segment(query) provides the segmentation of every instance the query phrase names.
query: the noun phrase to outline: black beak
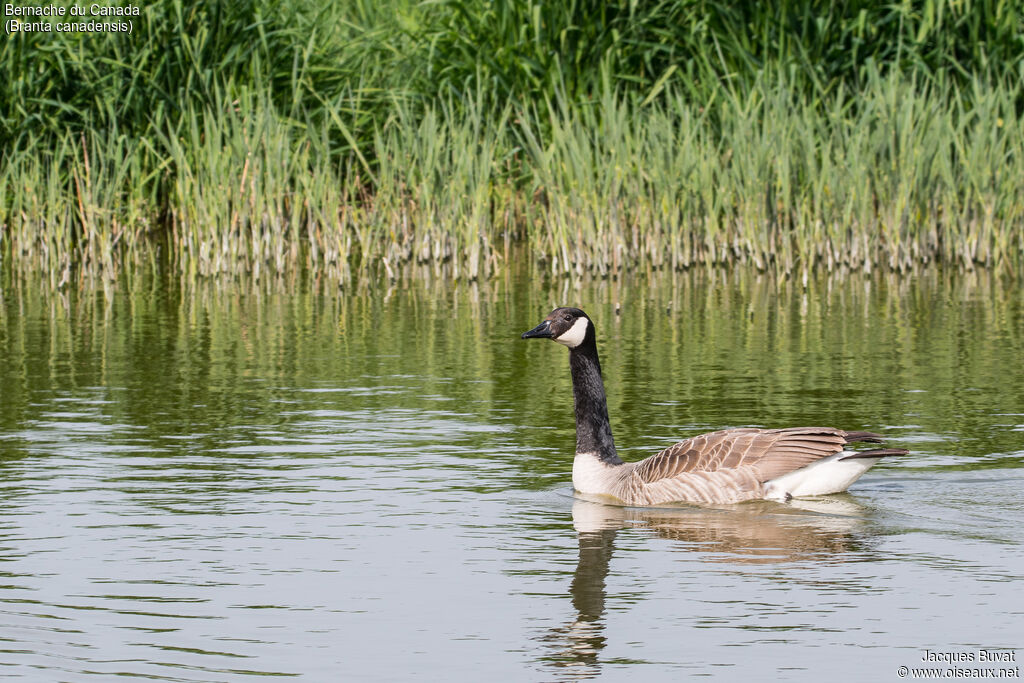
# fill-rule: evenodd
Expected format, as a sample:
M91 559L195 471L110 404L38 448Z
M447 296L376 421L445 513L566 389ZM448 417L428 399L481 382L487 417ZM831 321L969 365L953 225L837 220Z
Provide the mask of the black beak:
M537 326L521 335L521 339L534 338L553 338L550 329L550 321L544 320Z

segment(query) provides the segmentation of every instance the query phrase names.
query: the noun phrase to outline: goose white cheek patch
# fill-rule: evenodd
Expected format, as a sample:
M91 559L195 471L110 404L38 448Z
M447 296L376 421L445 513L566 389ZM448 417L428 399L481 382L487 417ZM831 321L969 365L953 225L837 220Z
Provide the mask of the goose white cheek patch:
M581 317L577 319L571 328L553 340L570 348L574 348L583 343L589 322L589 319Z

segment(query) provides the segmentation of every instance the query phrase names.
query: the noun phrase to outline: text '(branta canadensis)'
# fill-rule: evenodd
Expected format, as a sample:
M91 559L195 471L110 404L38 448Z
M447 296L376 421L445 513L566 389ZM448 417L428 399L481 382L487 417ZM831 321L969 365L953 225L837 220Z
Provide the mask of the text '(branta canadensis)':
M580 493L612 496L629 505L647 506L678 502L725 504L755 499L788 500L793 497L824 495L843 491L883 457L909 453L902 449L844 450L851 442L881 442L881 436L867 431L848 431L826 427L804 427L777 429L735 428L708 433L682 441L640 462L626 463L618 457L609 422L606 397L597 350L595 326L585 312L576 308L556 308L536 327L522 334L522 338L549 338L568 347L574 395L577 443L573 467L573 485Z

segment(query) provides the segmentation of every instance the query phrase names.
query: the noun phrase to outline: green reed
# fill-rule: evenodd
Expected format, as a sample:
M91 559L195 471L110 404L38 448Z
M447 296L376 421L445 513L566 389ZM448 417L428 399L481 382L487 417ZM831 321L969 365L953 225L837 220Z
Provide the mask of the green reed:
M841 92L822 110L775 83L698 108L677 92L644 107L607 90L597 102L575 108L560 100L545 108L488 116L482 106L436 106L419 112L399 103L374 132L371 170L357 157L333 153L335 134L354 115L343 105L319 121L287 118L262 96L216 97L213 106L186 110L178 126L139 143L113 129L80 136L65 135L45 154L15 151L2 171L4 244L20 262L50 270L54 284L64 283L72 269L115 275L120 263L163 245L179 271L198 275L279 273L302 266L346 282L354 271L390 275L407 263L447 264L449 277L485 277L499 269L510 242L522 240L550 271L608 275L639 268L678 269L701 264L743 263L788 273L823 268L904 270L938 260L967 268L1021 261L1024 212L1024 127L1013 111L1018 86L1001 86L971 94L914 85L894 76L875 76L853 109Z
M594 108L570 111L549 109L551 140L542 140L539 130L524 130L537 189L546 199L533 244L554 270L592 270L603 274L638 265L679 268L699 263L743 263L790 272L818 267L905 270L923 262L944 261L968 267L1018 261L1022 252L1021 225L1024 191L1013 179L1024 170L1020 153L1024 132L1013 108L1021 86L1002 86L967 97L954 90L938 91L895 77L874 75L853 108L841 92L822 111L779 83L757 88L743 96L729 95L705 110L676 95L662 105L639 109L607 94Z
M942 0L834 9L809 24L806 2L745 9L711 3L545 5L509 2L271 3L254 0L227 5L160 0L149 7L131 43L115 36L17 35L0 46L0 62L17 76L0 83L0 262L19 271L44 271L51 287L96 277L112 281L126 264L150 264L197 277L276 276L303 269L341 284L363 277L398 277L402 268L421 265L445 279L485 279L503 270L518 245L549 272L600 275L737 263L782 273L853 269L902 271L935 261L968 268L1021 263L1024 252L1024 129L1017 113L1024 99L1015 53L1020 18L1013 6L993 0L976 4L972 12Z

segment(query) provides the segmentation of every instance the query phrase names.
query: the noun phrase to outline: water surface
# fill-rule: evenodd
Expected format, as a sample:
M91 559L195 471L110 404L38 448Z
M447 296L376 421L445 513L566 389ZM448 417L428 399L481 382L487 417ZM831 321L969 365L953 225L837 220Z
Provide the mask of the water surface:
M0 308L0 675L27 680L106 679L114 675L173 681L238 681L273 676L325 680L408 680L427 673L453 680L685 680L687 676L898 681L897 667L919 665L924 651L1022 650L1024 554L1024 313L1017 285L986 273L820 279L803 286L749 273L720 271L624 282L569 284L522 278L455 286L430 281L324 292L315 282L188 286L152 279L67 294L42 293L33 283L7 284ZM731 426L825 425L879 431L914 454L876 466L846 494L805 501L644 510L574 499L569 482L573 433L567 354L558 344L518 339L556 303L583 306L597 322L613 427L623 458L638 459L691 434Z

